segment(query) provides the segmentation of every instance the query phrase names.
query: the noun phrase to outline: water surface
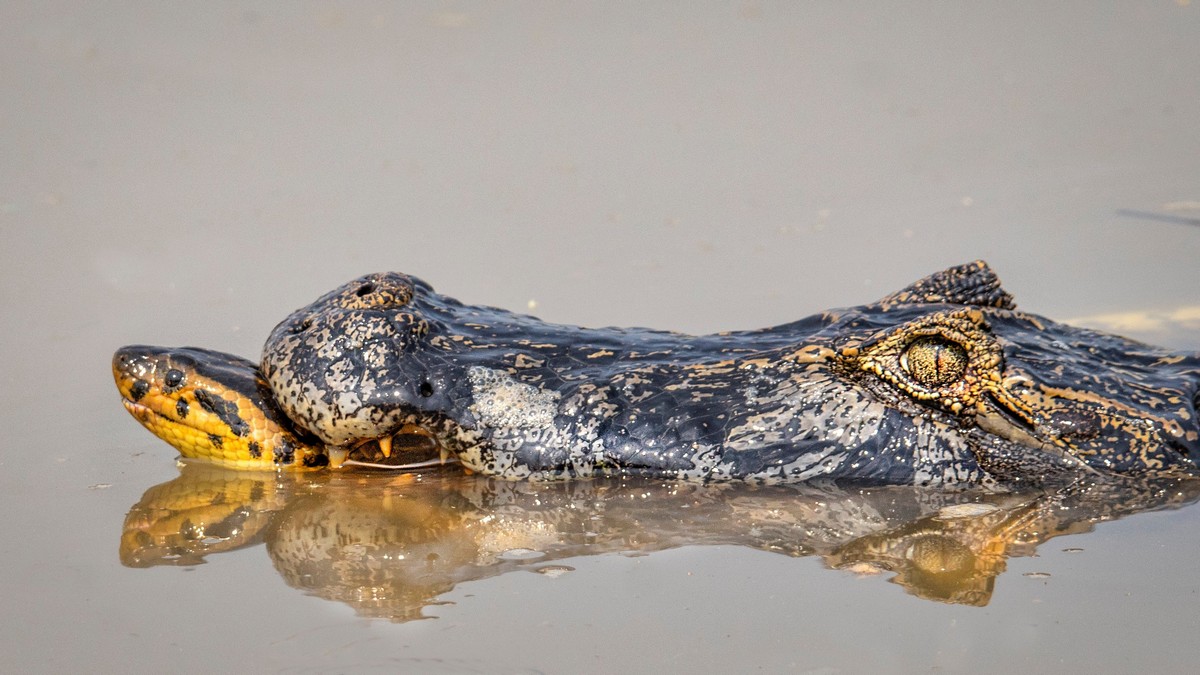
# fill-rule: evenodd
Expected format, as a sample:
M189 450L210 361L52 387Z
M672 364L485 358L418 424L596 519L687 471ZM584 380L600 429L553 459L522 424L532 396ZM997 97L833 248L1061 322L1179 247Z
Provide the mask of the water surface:
M122 411L107 370L111 352L123 343L192 344L255 357L271 327L293 309L358 274L389 269L416 274L452 296L585 325L639 325L701 333L778 324L830 307L867 303L935 270L981 257L993 264L1021 308L1179 349L1199 350L1200 82L1194 75L1200 13L1197 3L906 5L904 10L747 2L687 7L434 2L402 5L244 4L198 8L8 2L0 11L0 306L4 315L0 500L5 509L0 664L7 670L511 672L652 670L941 671L1189 672L1198 658L1200 515L1186 488L1101 499L1110 510L1031 534L1014 525L1046 503L1031 495L979 497L801 488L785 494L659 485L492 486L488 481L399 483L215 477L206 489L236 504L229 481L252 481L244 516L202 510L189 527L150 497L199 475ZM374 567L360 528L410 533L383 550L406 564ZM335 559L304 557L323 522L349 523ZM140 541L129 523L157 524L162 537L214 526L189 545ZM963 572L950 581L928 573L938 565Z

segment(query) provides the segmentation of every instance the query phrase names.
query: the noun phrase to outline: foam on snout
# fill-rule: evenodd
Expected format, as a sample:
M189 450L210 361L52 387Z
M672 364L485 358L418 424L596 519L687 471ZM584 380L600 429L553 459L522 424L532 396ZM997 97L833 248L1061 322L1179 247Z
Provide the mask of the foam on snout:
M467 371L472 388L473 402L469 409L482 427L513 429L527 429L545 427L552 425L561 396L558 392L542 389L516 380L506 371L474 366Z

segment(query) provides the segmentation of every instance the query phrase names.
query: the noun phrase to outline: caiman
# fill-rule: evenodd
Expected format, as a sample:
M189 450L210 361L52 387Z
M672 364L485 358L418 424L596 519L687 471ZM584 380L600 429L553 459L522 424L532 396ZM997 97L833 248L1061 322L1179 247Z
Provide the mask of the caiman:
M869 305L829 311L772 328L697 336L638 328L587 328L555 324L496 308L461 304L414 277L394 273L372 274L347 283L288 316L269 335L259 365L227 354L191 348L124 347L113 358L114 373L126 407L143 425L190 457L203 457L245 468L312 468L361 462L454 457L470 471L507 478L540 480L631 474L697 481L798 482L820 477L872 483L958 487L1088 475L1187 476L1200 474L1200 354L1177 353L1017 311L1012 298L986 263L979 261L940 271Z

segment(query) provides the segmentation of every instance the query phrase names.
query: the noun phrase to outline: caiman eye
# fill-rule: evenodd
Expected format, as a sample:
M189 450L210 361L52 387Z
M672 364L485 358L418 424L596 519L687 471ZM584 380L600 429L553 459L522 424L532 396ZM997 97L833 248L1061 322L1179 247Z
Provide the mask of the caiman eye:
M954 383L962 379L968 364L968 356L966 351L960 344L938 336L925 336L912 341L900 355L900 364L909 375L922 385L932 388L940 388Z

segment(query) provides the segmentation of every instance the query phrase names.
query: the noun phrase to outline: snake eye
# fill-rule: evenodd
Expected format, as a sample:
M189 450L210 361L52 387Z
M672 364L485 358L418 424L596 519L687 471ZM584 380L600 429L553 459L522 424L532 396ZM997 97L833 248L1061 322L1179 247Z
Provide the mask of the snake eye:
M177 369L169 369L164 377L164 387L172 389L179 387L183 382L185 378L185 374L181 371Z
M938 336L925 336L912 341L900 355L900 364L907 373L922 385L932 388L939 388L955 383L963 377L968 363L968 356L965 349L960 344Z

